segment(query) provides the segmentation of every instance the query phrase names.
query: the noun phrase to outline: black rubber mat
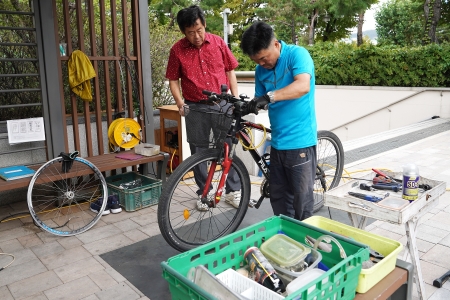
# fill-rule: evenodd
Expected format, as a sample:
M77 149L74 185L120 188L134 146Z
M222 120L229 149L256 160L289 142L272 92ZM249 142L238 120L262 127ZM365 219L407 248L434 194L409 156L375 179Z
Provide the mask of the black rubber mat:
M180 253L168 245L161 235L157 235L131 245L100 255L103 259L137 288L146 296L152 300L171 299L168 282L162 276L162 271L160 263ZM249 209L245 217L239 228L244 228L273 216L269 200L265 199L259 209ZM323 207L316 215L327 217L332 219L343 223L350 224L350 222L346 212L330 209ZM368 220L368 225L374 220Z
M160 234L137 243L100 255L103 259L148 297L153 300L167 299L171 299L170 293L167 281L162 278L162 271L160 263L180 253L167 244ZM410 143L445 131L450 130L450 122L420 130L373 144L352 150L345 153L345 162L346 164L406 145ZM273 215L270 203L267 199L262 203L260 209L249 209L240 227L244 228L266 219ZM323 216L350 225L350 221L347 213L339 210L323 207L316 215ZM367 224L373 223L374 219L368 219Z

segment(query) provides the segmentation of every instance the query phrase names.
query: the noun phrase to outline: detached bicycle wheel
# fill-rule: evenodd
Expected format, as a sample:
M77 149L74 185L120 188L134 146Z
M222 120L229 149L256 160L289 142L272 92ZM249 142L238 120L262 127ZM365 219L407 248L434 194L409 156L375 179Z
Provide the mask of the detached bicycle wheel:
M27 200L30 213L36 224L46 231L59 236L72 236L83 232L91 228L100 218L107 204L107 186L104 178L100 171L91 163L84 159L77 157L73 160L73 164L68 172L63 172L63 157L57 157L47 162L38 169L32 178L28 187ZM94 212L90 210L90 204L94 202L101 196L104 200L98 212Z
M247 212L251 189L248 171L243 163L238 157L234 156L231 168L238 176L241 188L240 201L237 208L225 201L225 189L223 192L222 197L215 207L210 207L203 211L197 210L198 193L200 189L196 183L193 169L201 164L209 170L212 161L217 161L221 150L211 149L199 152L191 156L180 164L170 176L161 194L158 206L158 222L161 233L165 240L174 248L180 251L186 251L209 242L233 232L237 229ZM212 188L207 196L208 200L214 200L220 178L223 172L221 165L217 164L211 183Z
M344 153L341 141L339 139L335 134L329 131L318 131L317 158L316 179L314 185L314 212L316 212L322 208L324 204L324 193L338 185L341 179L344 163Z

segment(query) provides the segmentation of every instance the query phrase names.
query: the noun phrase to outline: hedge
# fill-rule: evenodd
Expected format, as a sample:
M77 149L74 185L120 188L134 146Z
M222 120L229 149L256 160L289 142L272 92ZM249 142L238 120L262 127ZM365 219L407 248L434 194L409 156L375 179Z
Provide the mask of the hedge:
M377 86L424 87L450 87L450 44L433 44L425 46L413 47L378 46L370 44L365 44L359 47L350 44L340 43L336 44L328 43L320 43L308 48L314 61L316 73L316 84L321 85Z

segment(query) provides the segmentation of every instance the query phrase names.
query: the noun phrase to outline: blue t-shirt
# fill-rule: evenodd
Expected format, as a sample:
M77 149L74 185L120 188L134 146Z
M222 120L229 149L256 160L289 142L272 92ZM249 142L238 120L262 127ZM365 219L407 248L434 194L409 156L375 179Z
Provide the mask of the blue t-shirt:
M310 92L299 98L290 100L285 100L269 104L269 116L272 132L272 138L271 143L273 147L279 150L289 150L309 147L317 144L317 127L315 109L315 77L313 60L308 52L305 48L295 45L288 45L281 40L281 52L276 65L274 69L266 69L258 65L255 72L255 96L258 97L263 95L270 91L274 91L286 87L294 81L294 76L305 73L311 75L310 84Z

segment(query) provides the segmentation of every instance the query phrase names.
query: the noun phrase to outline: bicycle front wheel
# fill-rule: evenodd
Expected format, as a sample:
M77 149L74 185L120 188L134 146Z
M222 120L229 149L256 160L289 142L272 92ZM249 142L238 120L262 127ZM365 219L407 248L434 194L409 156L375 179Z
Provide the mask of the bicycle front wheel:
M77 157L73 160L73 163L69 172L63 172L62 168L63 158L57 157L47 162L38 169L32 178L28 187L27 200L28 205L31 216L37 225L46 231L59 236L72 236L83 232L91 228L100 218L108 201L104 200L101 207L95 212L90 210L90 205L100 197L107 200L107 186L104 178L100 171L91 163L84 159Z
M236 207L226 202L224 190L221 199L214 208L210 207L203 211L197 210L200 189L194 178L194 168L205 163L209 171L212 162L216 162L221 154L219 149L209 149L194 154L180 164L170 176L161 194L158 206L158 222L161 233L165 240L174 248L180 251L186 251L226 235L236 230L245 216L248 206L251 190L249 175L244 163L235 155L230 169L237 173L240 183L240 198L237 202ZM213 200L217 192L219 181L223 173L221 166L218 162L211 183L212 188L208 195L208 199Z
M329 131L318 131L317 156L317 160L316 177L314 185L314 212L316 212L322 208L324 204L324 193L330 189L336 187L339 183L342 175L344 163L344 153L341 141L335 134Z

